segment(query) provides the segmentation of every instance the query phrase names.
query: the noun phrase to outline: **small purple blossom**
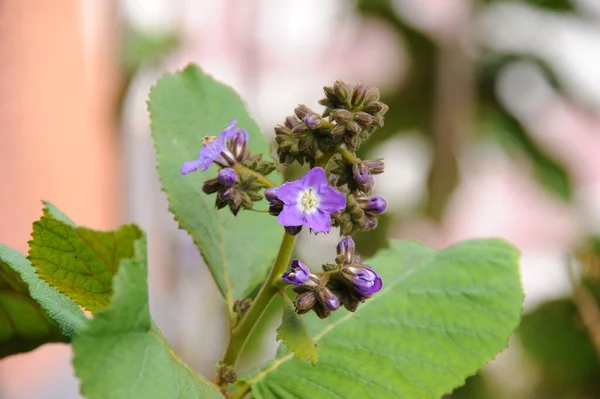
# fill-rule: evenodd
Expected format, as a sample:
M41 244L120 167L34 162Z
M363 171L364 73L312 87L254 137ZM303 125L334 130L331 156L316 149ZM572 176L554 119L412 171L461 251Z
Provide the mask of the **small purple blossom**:
M218 137L208 137L203 140L203 148L199 151L197 160L184 162L181 169L181 174L185 175L200 169L203 171L207 170L214 161L223 164L227 164L227 160L223 156L233 158L230 152L227 148L227 142L235 133L234 127L238 119L234 119L221 133Z
M320 116L316 114L309 114L305 116L304 121L305 125L310 129L315 130L313 129L318 129L322 124L322 120Z
M278 191L278 187L273 187L266 189L264 193L266 200L272 204L275 203L279 203L281 202L278 197L277 195Z
M334 188L329 185L324 168L316 167L307 172L303 177L298 180L286 183L279 187L277 192L277 196L284 204L283 209L278 217L278 222L284 226L296 226L305 225L317 233L322 232L329 232L331 228L331 214L343 210L346 206L346 197Z
M224 168L219 171L217 175L217 179L220 184L224 186L230 186L234 184L237 179L237 175L235 171L233 169L229 168Z
M294 260L292 263L292 269L286 272L282 275L282 280L288 284L299 286L307 282L311 274L308 268L302 261L298 260Z
M346 278L352 282L356 290L361 294L365 296L369 296L379 291L382 287L382 279L373 269L366 267L357 268L353 267L346 267L342 269L342 273Z
M358 162L352 167L353 173L353 177L356 182L361 185L366 185L373 178L367 166L363 162Z

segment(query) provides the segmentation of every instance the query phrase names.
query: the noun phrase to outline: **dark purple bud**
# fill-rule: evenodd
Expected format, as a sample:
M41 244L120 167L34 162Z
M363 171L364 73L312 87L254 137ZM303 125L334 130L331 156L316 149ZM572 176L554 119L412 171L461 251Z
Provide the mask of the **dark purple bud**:
M334 294L327 288L323 287L317 291L317 297L319 300L328 310L333 311L339 309L340 303L338 297Z
M386 211L387 205L387 201L384 197L378 196L371 196L363 206L365 210L375 214L380 214Z
M367 86L364 84L360 84L355 87L355 88L352 94L351 103L354 107L358 107L358 106L362 105L363 102L366 96L367 90Z
M368 183L372 178L372 176L367 166L362 162L358 162L353 165L352 169L353 173L353 178L358 185L364 185Z
M217 177L218 182L222 185L227 187L232 185L236 182L237 178L237 174L236 173L233 169L229 168L224 168L219 171Z
M272 187L265 190L264 195L268 202L273 203L280 202L280 201L277 195L278 189L278 187Z
M353 240L350 236L345 236L337 245L337 254L336 261L338 264L347 265L351 265L354 256L355 244Z
M218 191L220 187L220 185L218 179L214 178L205 181L202 188L202 191L207 194L212 194Z
M373 160L367 160L362 162L367 166L367 167L369 171L372 175L380 174L384 172L384 163L382 159L375 159Z
M349 111L344 109L337 109L332 113L334 120L338 123L345 124L351 121L352 121L353 116L352 112Z
M315 293L312 291L307 291L297 296L294 303L298 314L302 314L307 312L312 309L315 304L316 300Z
M382 280L378 274L373 269L366 267L357 268L353 267L344 267L342 270L342 275L349 280L353 284L355 289L361 294L365 296L369 296L379 291L382 287Z
M302 261L298 260L294 260L292 263L292 269L286 272L282 275L282 280L288 284L299 286L304 284L308 279L310 275L310 271L306 265Z
M349 97L349 94L348 85L341 81L337 80L334 83L334 91L337 97L340 102L346 102Z
M322 124L322 120L320 116L316 114L309 114L305 116L304 120L304 124L310 129L316 129L320 128Z
M298 226L284 226L285 231L289 234L293 236L297 235L301 232L302 228L302 225ZM283 204L282 207L283 209ZM279 213L281 212L280 210Z

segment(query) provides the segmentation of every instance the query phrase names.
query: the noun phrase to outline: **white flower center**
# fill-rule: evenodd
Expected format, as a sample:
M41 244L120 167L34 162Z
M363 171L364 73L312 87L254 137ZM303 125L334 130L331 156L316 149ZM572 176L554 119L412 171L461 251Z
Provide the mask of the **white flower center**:
M319 201L319 199L312 187L307 188L309 189L300 194L299 202L298 205L303 213L311 213L316 211Z

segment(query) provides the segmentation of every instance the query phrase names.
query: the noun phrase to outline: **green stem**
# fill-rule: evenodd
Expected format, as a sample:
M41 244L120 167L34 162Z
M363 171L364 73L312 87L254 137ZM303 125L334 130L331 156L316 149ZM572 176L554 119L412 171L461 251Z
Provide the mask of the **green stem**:
M262 183L262 184L268 188L277 186L277 184L276 184L263 175L239 163L235 163L235 165L233 165L233 169L238 173L244 173L252 175L256 177L258 182Z
M229 399L241 399L247 394L250 389L250 385L248 383L244 383L244 384L236 389L230 394Z
M355 157L352 153L345 149L340 146L336 147L336 151L340 154L349 162L353 165L357 163L359 159Z
M268 277L251 306L247 313L231 333L229 344L227 348L222 362L228 365L235 366L242 351L248 339L270 303L278 291L277 284L288 265L295 243L296 237L285 232L278 255Z

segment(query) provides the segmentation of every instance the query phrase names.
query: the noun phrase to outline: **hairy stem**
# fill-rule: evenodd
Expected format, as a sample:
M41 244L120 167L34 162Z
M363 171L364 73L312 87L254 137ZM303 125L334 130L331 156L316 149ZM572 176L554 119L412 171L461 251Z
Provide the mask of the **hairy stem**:
M350 152L344 148L343 148L340 146L338 146L336 150L337 152L343 156L343 158L344 158L353 165L357 163L358 161L358 159Z
M235 163L232 168L238 173L244 173L252 175L256 177L258 182L262 183L262 184L268 188L277 186L277 184L276 184L269 179L263 175L239 163Z
M277 284L288 265L295 243L296 237L285 232L279 252L268 277L248 311L236 327L232 330L229 343L222 362L228 365L235 366L242 351L248 339L270 303L278 291Z

